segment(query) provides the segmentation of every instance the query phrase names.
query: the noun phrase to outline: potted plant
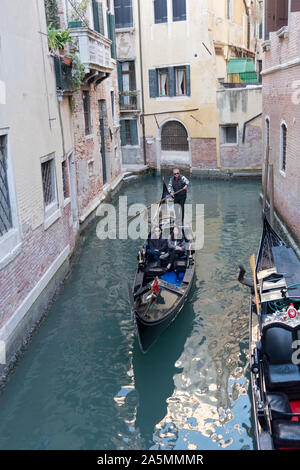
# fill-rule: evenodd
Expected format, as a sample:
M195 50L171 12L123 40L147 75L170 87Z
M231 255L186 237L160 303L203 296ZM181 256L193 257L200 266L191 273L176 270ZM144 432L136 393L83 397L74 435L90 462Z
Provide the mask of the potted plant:
M48 35L48 41L49 49L52 53L57 54L58 51L60 55L63 55L64 53L65 46L67 42L71 42L70 33L70 28L66 31L60 30L61 29L56 29L52 27L52 24L50 24L47 29Z
M70 15L70 20L68 24L70 28L75 28L85 26L89 26L88 20L87 17L87 9L89 4L89 0L73 0L72 5L72 9Z
M73 59L73 54L67 53L68 54L64 54L64 63L69 66L71 66Z

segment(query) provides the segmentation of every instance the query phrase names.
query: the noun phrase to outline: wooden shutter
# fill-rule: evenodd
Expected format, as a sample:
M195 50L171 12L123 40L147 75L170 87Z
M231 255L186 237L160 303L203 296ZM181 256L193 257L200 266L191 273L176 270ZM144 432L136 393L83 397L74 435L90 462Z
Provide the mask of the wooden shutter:
M288 13L289 1L287 0L277 0L277 15L276 30L277 30L288 24Z
M94 23L94 30L100 33L99 15L98 8L98 2L96 0L92 0L93 17Z
M155 69L150 69L149 72L149 89L150 97L153 98L158 96L158 91L157 74L157 70Z
M175 75L175 71L174 67L168 67L168 96L170 96L171 97L176 95L176 90Z
M121 142L121 146L125 146L126 144L126 135L125 120L120 120L120 134Z
M137 124L137 120L135 119L131 119L130 122L130 133L131 145L138 145L138 139Z
M123 90L123 86L122 73L122 63L118 61L117 63L117 67L118 83L118 87L120 92L124 91Z
M191 91L190 74L190 65L186 65L186 95L189 96L191 95Z
M167 22L167 0L154 0L154 9L155 23L162 23Z
M293 12L300 11L300 0L291 0L291 12Z

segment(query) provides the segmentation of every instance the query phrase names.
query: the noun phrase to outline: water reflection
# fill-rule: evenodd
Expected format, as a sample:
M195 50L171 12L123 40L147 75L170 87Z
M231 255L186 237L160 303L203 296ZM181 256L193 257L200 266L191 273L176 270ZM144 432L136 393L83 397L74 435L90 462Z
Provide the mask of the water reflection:
M143 437L147 448L153 443L153 432L155 428L165 416L167 412L167 399L174 394L174 376L182 371L182 369L177 361L180 357L184 349L185 344L192 331L194 315L191 299L185 306L176 320L162 336L158 342L149 350L147 354L142 354L136 341L133 353L133 367L135 388L138 394L138 403L137 407L135 425Z

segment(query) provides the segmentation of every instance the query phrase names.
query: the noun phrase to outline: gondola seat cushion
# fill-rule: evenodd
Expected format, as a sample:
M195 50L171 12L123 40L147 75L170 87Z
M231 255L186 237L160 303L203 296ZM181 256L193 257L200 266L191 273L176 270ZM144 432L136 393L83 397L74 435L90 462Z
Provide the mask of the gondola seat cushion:
M187 264L186 257L185 258L181 258L181 259L174 262L174 268L175 272L184 272L186 269Z
M281 413L292 413L291 407L287 395L284 393L267 393L267 399L272 415L272 419L276 419L279 417L283 417L279 414Z
M276 420L274 423L273 430L274 444L277 449L282 448L287 448L300 449L300 422L296 422L283 420Z
M293 342L293 335L291 330L281 327L276 326L265 329L263 336L263 349L265 357L266 375L267 388L272 391L286 391L300 387L300 372L298 366L292 362L292 357L294 350L292 346Z
M158 261L156 262L155 261L148 263L148 264L145 270L146 275L150 277L154 277L158 276L158 277L162 276L165 272L165 271L162 267L160 261Z

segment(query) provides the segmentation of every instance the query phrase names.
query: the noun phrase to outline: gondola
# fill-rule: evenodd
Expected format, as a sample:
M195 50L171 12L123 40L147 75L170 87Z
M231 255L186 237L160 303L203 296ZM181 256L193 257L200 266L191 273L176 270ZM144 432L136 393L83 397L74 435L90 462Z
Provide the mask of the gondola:
M245 269L240 267L239 281L251 288L250 315L250 370L253 408L258 450L289 449L300 449L300 327L300 262L293 249L289 248L271 227L266 219L264 219L262 236L256 264L253 264L253 281L244 278Z
M150 226L149 235L138 255L138 264L134 280L133 287L129 286L129 291L132 315L138 340L141 350L145 353L177 317L182 309L191 289L195 274L195 255L193 234L190 227L183 227L185 235L190 242L186 242L187 256L174 262L173 271L167 271L168 255L159 261L151 261L147 254L147 244L153 228ZM163 192L157 211L157 218L151 222L158 225L162 228L163 236L167 238L174 227L174 206L165 183L163 181Z

